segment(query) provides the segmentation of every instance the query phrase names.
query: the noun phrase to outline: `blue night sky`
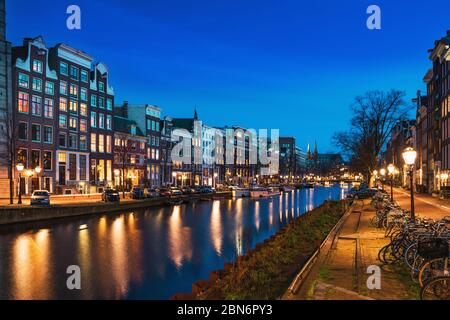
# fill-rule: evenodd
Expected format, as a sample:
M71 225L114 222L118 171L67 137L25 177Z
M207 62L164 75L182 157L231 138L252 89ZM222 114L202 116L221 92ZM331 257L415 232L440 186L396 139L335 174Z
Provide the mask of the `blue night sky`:
M282 135L294 135L303 149L317 138L319 152L335 150L330 140L334 131L344 129L351 115L348 107L355 95L374 89L399 89L407 92L408 102L414 96L417 89L424 89L422 78L430 64L426 50L433 46L434 40L444 36L449 25L450 0L404 1L355 1L250 0L160 0L156 1L82 0L7 0L8 39L15 45L21 44L23 37L43 36L48 46L63 42L88 53L109 66L113 85L116 91L116 103L123 102L156 104L163 108L163 114L178 117L192 116L195 105L202 120L209 125L234 124L251 128L279 128ZM66 28L66 7L72 4L80 5L82 12L82 30L72 32ZM371 31L366 28L366 8L371 4L380 5L382 12L382 30Z

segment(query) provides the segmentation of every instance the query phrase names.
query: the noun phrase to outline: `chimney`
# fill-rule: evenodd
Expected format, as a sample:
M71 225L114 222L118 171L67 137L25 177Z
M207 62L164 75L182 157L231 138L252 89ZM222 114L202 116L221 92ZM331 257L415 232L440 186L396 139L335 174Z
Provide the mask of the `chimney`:
M129 103L128 101L124 101L122 109L122 117L127 118L128 118L128 109Z

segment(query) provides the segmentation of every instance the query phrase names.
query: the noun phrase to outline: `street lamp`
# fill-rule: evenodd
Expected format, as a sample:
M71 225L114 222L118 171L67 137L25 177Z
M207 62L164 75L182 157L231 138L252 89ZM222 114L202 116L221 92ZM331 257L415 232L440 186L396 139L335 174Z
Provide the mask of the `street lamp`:
M21 189L21 178L22 178L21 174L24 169L24 165L21 163L20 163L16 165L16 168L19 174L19 178L18 195L18 204L22 204Z
M120 171L119 169L115 169L114 172L115 179L116 189L119 185L120 187L120 181L119 174L120 176ZM118 181L119 183L116 182Z
M174 183L174 186L177 187L177 181L176 176L177 178L177 173L175 172L173 172L172 175Z
M382 168L381 170L380 168L380 175L382 176L381 180L382 184L382 188L384 191L384 178L386 174L386 169Z
M378 189L378 186L376 182L377 177L378 173L377 169L376 171L375 169L372 174L373 174L375 187Z
M411 196L410 194L411 200L411 220L415 220L414 196L413 177L413 166L415 162L416 156L417 158L417 153L413 148L409 147L407 148L406 148L402 154L405 164L409 166L410 170L409 175L410 173L410 188Z
M395 170L395 168L394 164L389 164L388 166L388 170L390 177L391 193L391 199L392 203L394 201L393 192L393 178Z

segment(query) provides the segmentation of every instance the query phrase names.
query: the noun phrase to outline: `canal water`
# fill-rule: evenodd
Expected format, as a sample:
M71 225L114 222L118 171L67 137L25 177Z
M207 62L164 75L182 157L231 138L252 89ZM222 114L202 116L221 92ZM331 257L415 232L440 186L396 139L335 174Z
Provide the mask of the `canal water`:
M223 263L232 261L275 233L292 219L320 205L328 199L342 199L345 195L345 190L338 187L318 188L288 192L270 199L255 200L251 199L221 200L194 203L171 207L152 208L140 211L52 221L24 225L0 227L0 299L167 299L178 292L189 292L194 281L208 278L210 271L223 268ZM69 276L66 272L69 265L78 265L81 271L81 290L68 291L66 281Z

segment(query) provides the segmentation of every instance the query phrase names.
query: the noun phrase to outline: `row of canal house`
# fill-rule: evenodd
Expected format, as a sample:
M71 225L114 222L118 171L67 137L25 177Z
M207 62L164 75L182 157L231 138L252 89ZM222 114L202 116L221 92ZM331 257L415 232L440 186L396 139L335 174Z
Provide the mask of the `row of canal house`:
M42 37L24 39L23 46L12 47L12 85L13 117L16 140L14 146L16 151L14 164L23 164L24 170L20 172L14 167L15 189L20 188L22 194L30 194L33 190L44 189L57 194L100 193L105 187L124 186L128 189L137 185L153 186L170 185L200 185L235 184L250 185L258 175L258 166L249 163L249 156L252 140L244 128L236 127L211 127L201 123L197 130L194 124L199 120L196 110L193 118L161 118L161 108L149 104L136 105L125 102L121 105L115 105L115 94L110 82L108 67L84 52L62 43L48 49ZM184 129L197 138L192 139L192 154L200 152L201 163L183 164L171 161L171 153L173 144L171 136L174 129ZM232 164L225 164L225 154L226 134L228 130L238 130L237 135L231 138L236 150ZM125 149L126 157L120 157ZM223 157L215 157L218 152ZM216 158L223 159L217 163Z
M15 162L23 164L25 171L14 173L16 178L23 193L29 193L33 190L44 189L57 193L83 193L96 192L113 182L113 142L114 132L113 121L114 91L109 82L109 71L104 63L94 63L94 59L85 53L64 44L60 44L48 49L41 37L25 39L22 46L12 48L13 73L13 107L14 125L17 136L15 147L17 151ZM36 166L42 169L40 173L35 172Z
M423 80L426 86L426 94L422 94L419 90L413 101L417 107L415 119L402 121L397 124L392 131L390 140L388 143L384 160L385 164L394 163L399 170L399 174L396 178L404 185L408 185L407 170L402 159L401 154L406 147L412 147L417 150L417 156L414 168L414 175L415 189L420 192L431 193L439 192L443 187L449 185L450 163L450 29L445 36L435 41L434 46L428 51L431 67L425 74Z

